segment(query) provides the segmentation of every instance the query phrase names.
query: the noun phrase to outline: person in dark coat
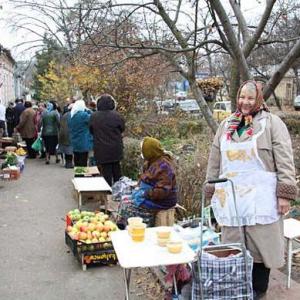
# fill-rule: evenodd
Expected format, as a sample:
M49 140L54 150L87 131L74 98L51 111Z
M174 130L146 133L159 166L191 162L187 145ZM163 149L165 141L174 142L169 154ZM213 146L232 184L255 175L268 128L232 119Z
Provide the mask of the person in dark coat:
M120 162L123 157L123 147L122 134L125 129L125 122L123 118L116 110L116 103L114 99L111 95L105 94L100 96L97 102L97 112L94 112L91 117L89 127L94 139L94 154L97 166L98 166L99 170L109 185L119 180L121 176L121 171Z
M15 125L16 127L19 123L21 113L25 110L25 107L23 103L23 99L16 99L15 102L16 104L14 108L15 118Z
M14 103L12 102L10 102L6 110L6 114L7 132L9 137L13 137L12 136L14 130L15 124L15 118Z
M49 101L47 105L47 109L43 112L42 117L41 123L42 129L41 133L44 143L46 150L46 164L49 164L51 155L55 155L56 159L56 163L59 163L60 161L57 154L56 147L58 143L58 134L59 130L60 118L59 114L56 109L56 105L53 101Z
M60 121L60 128L58 138L59 147L58 150L60 152L64 155L65 164L65 168L73 168L73 150L70 139L69 129L68 124L68 120L70 117L70 112L73 105L74 104L70 104L68 109L66 106L64 109L64 113Z

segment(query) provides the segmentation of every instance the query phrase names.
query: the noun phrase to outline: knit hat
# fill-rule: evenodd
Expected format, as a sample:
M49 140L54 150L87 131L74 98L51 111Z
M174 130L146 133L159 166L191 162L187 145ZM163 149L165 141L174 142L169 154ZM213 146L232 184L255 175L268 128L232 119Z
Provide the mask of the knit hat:
M160 157L164 154L164 151L159 140L156 139L151 137L146 137L143 139L142 146L142 154L145 160L151 160L156 159Z

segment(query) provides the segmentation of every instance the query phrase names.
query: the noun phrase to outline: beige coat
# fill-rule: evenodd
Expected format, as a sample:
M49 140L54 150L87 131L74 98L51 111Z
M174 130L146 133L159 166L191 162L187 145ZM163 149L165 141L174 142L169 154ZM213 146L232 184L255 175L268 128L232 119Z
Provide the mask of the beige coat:
M34 119L35 121L35 111L30 107L21 112L20 119L18 126L16 127L17 129L20 133L23 139L24 138L34 138L36 135L36 131L35 124Z
M283 121L277 116L267 112L263 111L254 116L253 124L254 134L260 130L260 125L259 120L266 117L266 128L263 134L257 139L258 154L265 166L267 171L276 172L277 176L277 196L283 198L292 200L296 198L297 192L295 174L291 141L289 133ZM247 247L250 251L253 257L255 262L263 262L269 268L282 266L284 262L284 248L282 224L282 218L273 224L264 225L245 226L244 231ZM220 169L222 164L221 160L220 145L221 138L226 131L227 119L221 123L215 136L208 162L207 179L218 178L222 172ZM222 238L223 242L234 242L239 241L238 231L233 227L224 227L222 231ZM241 142L251 138L245 132L239 137L236 131L232 136L232 140L236 142ZM206 196L211 198L213 190L211 186L206 188Z

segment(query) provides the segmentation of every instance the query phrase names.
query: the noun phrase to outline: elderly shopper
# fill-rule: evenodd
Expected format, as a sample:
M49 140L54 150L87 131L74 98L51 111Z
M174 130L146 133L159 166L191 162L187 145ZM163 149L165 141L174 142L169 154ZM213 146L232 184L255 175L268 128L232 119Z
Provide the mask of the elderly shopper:
M58 142L58 134L59 130L60 118L59 114L56 109L56 105L54 101L50 101L47 103L47 107L46 109L42 114L41 124L42 128L41 133L43 141L45 146L46 151L46 164L49 164L50 162L51 155L55 155L56 159L56 163L59 163L59 158L58 158L56 149Z
M26 147L28 152L28 158L36 158L36 152L31 147L37 135L36 129L35 126L35 112L30 101L26 101L24 105L25 109L21 114L20 117L19 122L15 129L16 131L20 132L21 136L26 143Z
M121 171L120 162L123 157L123 147L122 134L125 129L125 122L123 118L116 110L116 102L112 96L104 93L97 101L97 110L99 111L93 113L90 120L89 127L94 139L94 154L97 166L107 182L111 187L114 181L115 182L119 180L121 176Z
M68 118L68 122L69 134L73 150L74 158L74 165L79 166L86 167L88 164L88 154L90 150L91 150L93 146L93 142L92 137L89 131L89 121L91 116L91 112L86 106L84 100L77 100L74 104L71 110L70 114Z
M253 286L255 297L259 297L267 291L269 279L270 268L280 268L284 263L283 215L289 211L290 201L295 199L297 191L291 141L287 128L279 117L270 113L263 99L261 87L254 81L246 81L241 86L237 95L237 111L221 123L215 136L208 162L207 179L223 178L225 177L233 180L236 191L238 216L235 212L232 194L229 182L212 185L207 185L205 189L207 198L212 198L211 202L216 219L222 227L222 241L228 243L240 241L238 230L238 218L242 227L247 249L249 250L254 259L253 274Z

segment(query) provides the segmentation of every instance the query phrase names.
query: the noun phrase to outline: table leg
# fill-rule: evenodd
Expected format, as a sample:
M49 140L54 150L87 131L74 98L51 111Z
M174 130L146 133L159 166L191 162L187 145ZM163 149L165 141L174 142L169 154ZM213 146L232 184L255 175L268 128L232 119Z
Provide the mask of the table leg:
M173 280L174 292L177 297L178 297L178 291L176 279L175 272L173 275Z
M125 299L128 300L129 300L129 295L130 285L131 269L125 269L124 267L123 272L124 276L125 288L126 296L125 294Z
M292 239L287 239L287 288L289 289L291 285L291 276L292 260Z
M81 209L82 203L82 196L80 191L78 194L78 208Z

